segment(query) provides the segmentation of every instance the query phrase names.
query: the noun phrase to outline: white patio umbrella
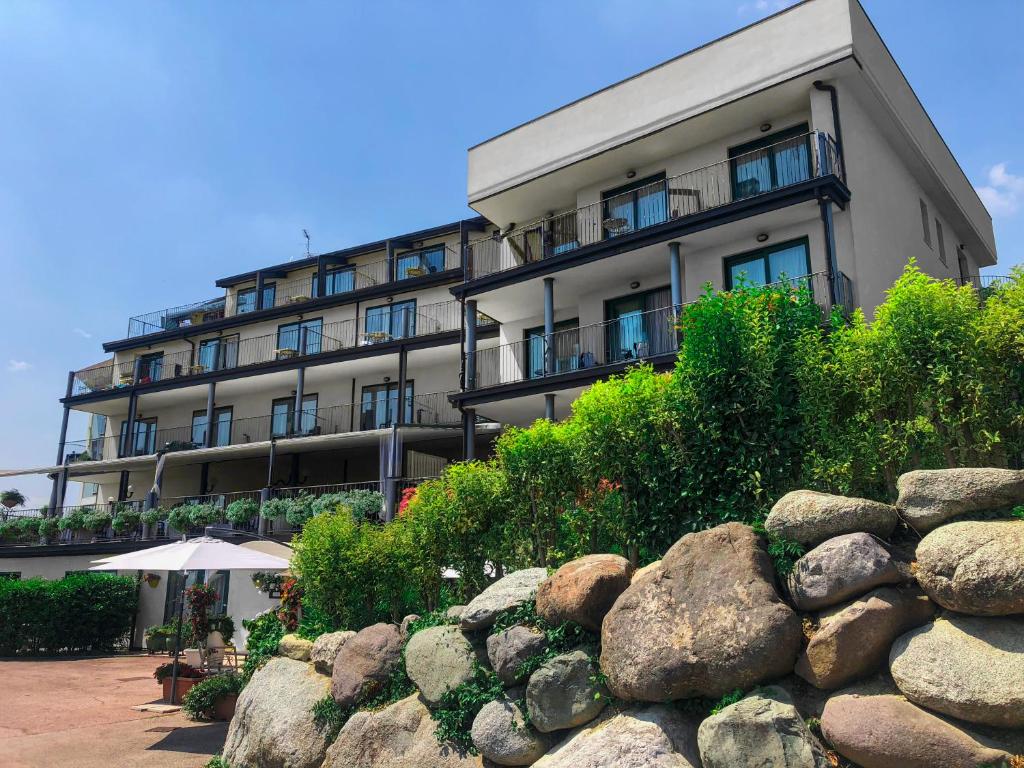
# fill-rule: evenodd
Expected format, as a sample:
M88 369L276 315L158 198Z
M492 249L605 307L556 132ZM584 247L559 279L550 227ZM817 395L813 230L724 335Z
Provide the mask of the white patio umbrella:
M185 572L193 570L286 570L289 566L289 561L283 558L235 545L217 538L204 536L97 560L90 570L97 571L124 570L175 571ZM171 703L174 704L178 667L178 649L180 645L184 603L185 579L183 579L179 605L171 688Z

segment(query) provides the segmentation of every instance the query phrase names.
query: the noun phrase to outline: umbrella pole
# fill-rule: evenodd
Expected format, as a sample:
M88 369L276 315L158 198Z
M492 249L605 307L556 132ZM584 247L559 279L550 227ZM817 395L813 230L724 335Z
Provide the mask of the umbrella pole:
M178 675L179 655L181 642L184 604L187 579L187 573L183 571L183 575L181 591L179 598L179 606L177 620L176 636L174 648L174 657L172 671L172 682L170 698L170 704L175 704L176 692L176 683Z

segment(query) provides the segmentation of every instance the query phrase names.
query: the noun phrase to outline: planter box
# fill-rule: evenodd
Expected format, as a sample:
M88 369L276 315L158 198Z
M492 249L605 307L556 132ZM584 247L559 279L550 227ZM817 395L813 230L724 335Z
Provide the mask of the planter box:
M214 720L227 721L231 720L234 714L237 702L238 694L233 693L224 695L218 698L215 705L213 714Z
M179 677L176 682L176 694L173 703L180 704L184 695L195 685L203 680L203 678L185 678ZM163 699L169 703L171 699L171 686L172 678L169 676L162 681L163 695Z

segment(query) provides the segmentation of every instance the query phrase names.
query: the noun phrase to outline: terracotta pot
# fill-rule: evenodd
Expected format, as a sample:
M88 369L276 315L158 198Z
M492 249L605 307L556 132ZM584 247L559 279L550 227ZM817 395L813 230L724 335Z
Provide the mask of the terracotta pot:
M217 699L214 709L213 716L215 720L227 721L231 720L235 712L238 694L231 693L223 695Z
M185 678L179 677L176 682L176 688L175 703L180 704L184 696L193 686L202 681L203 678ZM163 697L165 701L170 702L171 694L171 677L169 676L162 681Z

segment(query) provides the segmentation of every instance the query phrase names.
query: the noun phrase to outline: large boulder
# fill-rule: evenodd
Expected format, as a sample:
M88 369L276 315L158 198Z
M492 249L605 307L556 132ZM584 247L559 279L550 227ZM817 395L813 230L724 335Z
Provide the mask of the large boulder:
M839 753L863 768L975 768L981 766L1003 766L1010 756L1004 751L986 746L969 733L897 696L892 695L874 696L840 695L828 699L821 721L823 735Z
M534 768L656 768L700 768L701 764L696 742L696 726L678 708L662 705L634 708L618 714L608 710L603 717L568 734L565 739L534 764Z
M685 536L672 546L656 569L631 584L615 603L603 622L601 666L613 694L621 699L659 702L697 696L718 697L737 688L745 689L791 672L802 638L799 618L775 592L773 567L758 536L746 525L730 523Z
M537 613L550 624L557 626L567 622L574 622L595 633L600 632L602 620L616 599L629 585L633 570L628 560L618 555L606 554L595 554L586 556L565 564L539 586L536 598Z
M597 672L588 655L581 649L549 659L530 676L526 692L526 703L532 724L541 732L545 733L579 726L588 722L599 715L607 703L608 695L603 685L596 680Z
M796 562L786 582L792 602L799 610L816 611L848 600L881 585L900 583L902 577L890 554L876 538L866 533L854 533L835 537L814 548Z
M854 680L873 673L886 664L891 646L895 639L909 630L925 623L933 617L936 607L918 590L883 587L819 617L819 630L814 634L796 664L795 673L820 689L836 689Z
M897 481L898 496L896 508L907 523L920 532L928 531L957 516L973 512L1003 509L1024 503L1024 470L1013 470L989 468L957 468L940 470L918 470L901 475Z
M533 599L539 586L548 576L545 568L530 568L511 573L492 584L470 602L460 614L460 626L466 630L482 629L492 626L500 614L508 610L513 609Z
M1024 521L1001 521L979 522L967 521L945 525L927 534L918 545L916 579L935 602L950 610L965 614L991 616L1024 613Z
M375 712L361 711L354 714L343 727L334 743L327 751L322 768L483 768L481 757L471 755L452 746L440 744L434 735L435 725L426 706L414 695Z
M522 664L532 657L545 651L547 647L546 636L538 630L521 625L516 625L507 629L489 636L486 641L487 654L492 668L502 682L507 686L518 684L526 678L519 673Z
M296 634L285 634L278 643L277 655L287 658L305 662L310 660L313 642L307 639L301 637Z
M807 490L798 490L786 494L775 504L765 520L764 527L771 534L809 546L815 546L831 538L845 534L860 532L870 533L885 539L891 534L898 521L897 509L890 505L866 499L842 496Z
M890 671L901 692L910 700L932 710L970 722L1013 728L1024 727L1024 618L979 618L948 613L932 623L911 631L896 640L890 652Z
M767 765L776 768L829 768L830 764L817 741L798 712L788 694L780 687L766 686L704 720L698 729L698 742L703 768L762 768Z
M335 659L332 677L332 696L341 707L351 707L361 701L374 695L388 678L401 661L403 638L397 625L379 623L359 631L344 644Z
M522 689L514 689L502 698L485 704L475 718L471 730L473 744L484 757L497 765L508 766L524 766L532 764L545 754L554 741L553 737L539 732L527 723L517 702L522 693Z
M405 652L406 670L410 680L417 686L428 706L437 706L446 692L473 678L476 654L472 645L456 626L435 626L423 630L413 635L408 642Z
M346 642L357 634L353 631L339 631L321 634L313 643L310 655L310 660L320 674L332 675L336 657Z
M286 658L274 658L255 673L238 698L235 713L230 723L223 751L224 760L233 766L258 766L262 768L320 768L327 748L325 737L314 721L312 711L313 705L329 694L331 679L317 673L306 663Z

